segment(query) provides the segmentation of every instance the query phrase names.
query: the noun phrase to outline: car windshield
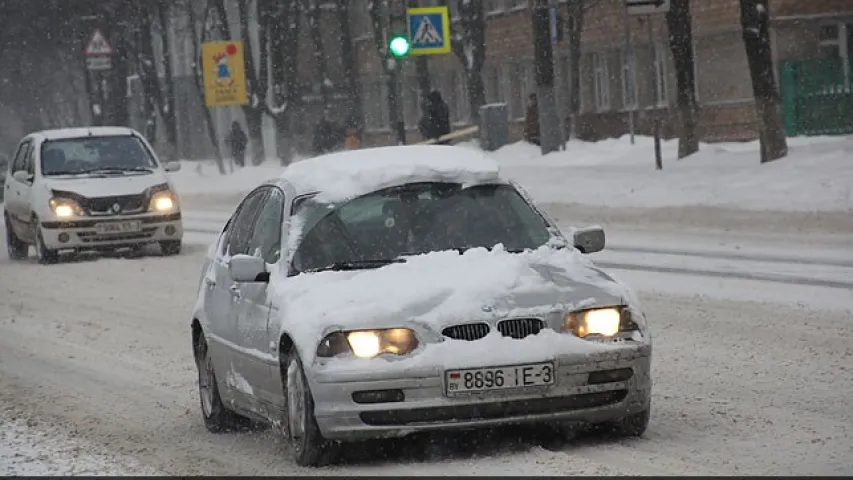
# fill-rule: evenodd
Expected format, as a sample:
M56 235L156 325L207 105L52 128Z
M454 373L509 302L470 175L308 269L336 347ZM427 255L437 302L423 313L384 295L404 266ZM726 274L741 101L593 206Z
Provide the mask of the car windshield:
M492 248L501 243L508 251L516 252L540 247L552 237L543 217L511 185L479 185L466 188L454 183L419 183L381 190L341 204L322 203L310 198L296 206L296 220L304 233L292 260L296 271L367 268L385 265L406 256L438 251L455 250L461 251L478 247Z
M42 175L47 176L58 175L91 174L95 173L104 174L122 174L135 171L142 172L149 172L157 166L152 156L140 140L132 135L120 136L88 137L45 141L42 146L41 159Z

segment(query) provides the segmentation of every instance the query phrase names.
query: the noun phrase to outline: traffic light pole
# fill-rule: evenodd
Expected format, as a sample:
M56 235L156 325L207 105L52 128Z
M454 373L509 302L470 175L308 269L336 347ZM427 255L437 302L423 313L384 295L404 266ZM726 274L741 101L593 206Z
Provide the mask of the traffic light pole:
M395 136L396 143L399 145L406 145L406 132L399 94L401 65L400 60L394 56L388 43L386 40L385 49L385 62L384 69L386 73L387 98L389 113L389 121L390 127ZM383 29L386 33L388 39L390 40L392 31L391 27L393 22L391 8L390 4L382 14ZM382 2L387 5L389 2Z
M561 123L557 109L557 104L554 85L554 68L550 21L550 8L546 0L539 0L534 8L532 21L534 42L534 60L539 116L541 151L543 155L559 150L561 145Z

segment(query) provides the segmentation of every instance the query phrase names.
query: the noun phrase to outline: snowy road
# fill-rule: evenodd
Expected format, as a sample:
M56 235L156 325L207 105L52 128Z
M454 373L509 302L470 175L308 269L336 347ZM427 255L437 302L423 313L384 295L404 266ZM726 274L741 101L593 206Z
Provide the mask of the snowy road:
M766 241L720 241L703 234L685 242L686 232L632 232L609 231L610 250L596 256L597 262L630 267L612 272L638 288L655 333L653 423L644 439L613 442L587 438L561 442L529 435L519 441L513 433L489 436L479 447L427 448L415 443L386 457L356 455L346 464L319 470L303 470L290 463L289 455L270 431L215 436L206 432L200 418L189 340L188 322L204 246L191 243L181 257L85 260L43 268L33 262L14 264L0 259L0 448L0 473L60 473L68 472L202 474L352 474L611 475L615 474L738 475L853 474L853 341L853 287L853 252L845 242L792 241L797 247ZM214 213L187 216L188 242L206 242L222 224ZM743 273L775 278L748 279Z

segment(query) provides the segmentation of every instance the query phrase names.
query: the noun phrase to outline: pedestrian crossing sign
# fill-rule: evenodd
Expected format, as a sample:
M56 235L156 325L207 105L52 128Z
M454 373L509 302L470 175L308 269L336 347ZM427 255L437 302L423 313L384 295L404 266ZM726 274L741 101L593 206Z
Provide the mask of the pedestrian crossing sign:
M409 8L407 12L408 26L408 32L411 46L410 55L426 55L445 54L451 52L450 25L448 6L439 7Z

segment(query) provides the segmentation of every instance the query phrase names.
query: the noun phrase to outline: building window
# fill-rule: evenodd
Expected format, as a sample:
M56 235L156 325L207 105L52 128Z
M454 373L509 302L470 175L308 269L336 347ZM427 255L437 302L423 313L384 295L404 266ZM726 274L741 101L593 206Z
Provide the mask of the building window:
M844 88L850 88L850 50L853 45L853 24L848 24L841 22L837 23L822 25L819 32L819 49L818 54L819 58L835 59L841 62L840 66L844 76Z
M520 10L526 8L528 4L528 0L507 0L507 8L510 10Z
M488 14L494 14L502 12L505 8L504 4L504 0L485 0L485 12Z
M608 73L607 56L603 53L593 53L593 67L595 108L600 111L610 108L610 78Z
M664 106L668 105L668 100L666 60L666 46L661 43L656 43L654 51L654 65L657 88L656 91L657 97L655 102L657 106Z
M350 28L353 39L357 41L366 39L371 37L372 33L372 28L368 10L367 11L366 5L359 2L353 2L349 9L350 19Z
M634 51L621 50L621 62L622 70L621 82L622 84L622 97L623 105L626 110L632 110L636 109L638 105L637 86L636 63L636 56Z

